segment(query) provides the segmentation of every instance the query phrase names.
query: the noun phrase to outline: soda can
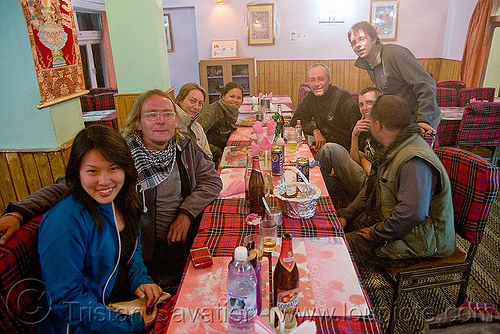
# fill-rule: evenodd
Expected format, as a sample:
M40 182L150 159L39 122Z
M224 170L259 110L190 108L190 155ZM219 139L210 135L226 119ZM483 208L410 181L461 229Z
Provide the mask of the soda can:
M272 174L274 176L281 176L283 171L283 162L284 160L283 147L278 145L276 145L271 148Z
M299 170L303 173L307 180L309 180L309 159L306 157L298 157L296 161L296 165ZM297 176L297 182L305 182L298 174Z

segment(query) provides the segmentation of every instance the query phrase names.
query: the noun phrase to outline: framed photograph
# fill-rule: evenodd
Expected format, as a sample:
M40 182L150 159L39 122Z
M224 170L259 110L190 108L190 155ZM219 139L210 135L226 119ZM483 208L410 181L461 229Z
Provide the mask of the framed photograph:
M228 39L224 40L212 40L211 43L211 58L220 58L237 57L237 40L235 39Z
M397 32L399 11L399 0L384 1L378 0L371 0L371 5L370 20L371 24L375 27L378 33L380 40L397 40Z
M263 3L265 4L247 5L248 16L247 20L248 24L248 45L274 45L275 42L274 37L274 4L270 3L269 4Z
M173 50L173 46L171 28L171 22L170 15L169 13L165 13L164 16L164 23L166 38L167 50L168 52L172 52Z

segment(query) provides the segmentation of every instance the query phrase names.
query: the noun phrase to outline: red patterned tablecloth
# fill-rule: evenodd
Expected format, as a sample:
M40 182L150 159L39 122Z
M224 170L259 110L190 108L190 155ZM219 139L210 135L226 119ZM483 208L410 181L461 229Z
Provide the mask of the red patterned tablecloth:
M249 225L244 221L249 213L249 207L242 195L226 198L218 198L204 210L198 233L191 248L208 247L212 256L231 256L235 247L243 244L243 240L246 235L258 233L258 226ZM293 219L283 215L283 223L278 230L278 235L288 232L295 237L311 238L318 237L345 237L334 207L325 187L319 168L315 167L311 170L310 178L322 191L322 196L318 200L314 216L308 219ZM370 315L362 317L316 316L298 317L299 324L306 320L312 320L316 323L317 333L382 333L380 325L371 311ZM159 310L153 333L158 334L166 332L171 316L175 311L175 305L179 296L175 295L164 307ZM255 136L251 127L245 128L240 127L231 135L227 146L250 145L251 136ZM227 179L226 183L231 182L237 177L241 177L243 168L227 168L234 171L220 170ZM307 145L303 145L298 149L297 156L306 156L312 159L312 155ZM272 208L279 206L278 199L271 196L267 201ZM361 285L364 296L368 302L367 306L371 308L365 289ZM359 278L359 273L355 264L353 263L356 274ZM279 177L275 177L272 182L279 183ZM287 127L286 132L294 130ZM230 177L232 172L236 177Z
M276 95L271 98L271 103L276 104L284 104L292 108L293 104L291 98L287 95ZM257 97L245 96L243 100L243 105L253 104L253 98Z
M200 226L199 231L192 247L195 248L207 246L213 256L231 256L235 247L243 244L244 236L258 232L258 227L246 224L245 219L249 211L248 203L243 199L218 199L205 209ZM288 231L295 237L345 237L332 203L329 197L321 197L318 202L315 214L311 219L292 219L286 216L283 217L283 224L279 227L278 236ZM311 320L315 321L318 333L381 333L380 325L373 315L365 317L321 317L311 316L299 318L299 323L306 320ZM153 333L163 333L167 327L170 315L174 312L175 308L176 297L159 311L158 319ZM278 206L276 198L270 198L270 206ZM368 301L366 292L363 287L364 295ZM360 276L355 265L356 273Z

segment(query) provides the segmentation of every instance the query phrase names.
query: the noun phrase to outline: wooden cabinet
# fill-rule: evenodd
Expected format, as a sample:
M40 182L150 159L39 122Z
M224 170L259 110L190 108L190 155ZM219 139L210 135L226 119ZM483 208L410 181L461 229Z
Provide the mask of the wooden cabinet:
M207 103L211 103L219 99L222 90L225 84L232 81L239 83L244 89L244 96L251 96L255 95L255 58L226 58L222 59L212 59L200 60L199 66L200 68L200 84L207 92L209 97Z

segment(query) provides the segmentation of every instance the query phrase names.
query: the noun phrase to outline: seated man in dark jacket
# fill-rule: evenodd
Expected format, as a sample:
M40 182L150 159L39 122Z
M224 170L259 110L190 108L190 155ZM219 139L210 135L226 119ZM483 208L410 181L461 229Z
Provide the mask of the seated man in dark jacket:
M291 126L295 126L297 120L301 120L301 124L306 135L314 136L315 144L315 149L318 150L327 142L336 143L342 145L345 149L349 151L350 147L352 131L356 123L361 117L357 103L347 91L331 84L331 77L330 68L320 63L312 65L308 71L308 79L311 90L304 99L295 112L291 122Z
M419 126L412 121L412 115L404 100L397 96L383 95L377 99L371 113L370 132L373 138L384 147L375 154L367 183L353 203L345 209L338 210L339 218L347 233L346 237L356 262L361 269L368 266L398 267L416 263L427 257L448 257L454 252L455 246L454 220L450 182L446 170L437 156L426 142L421 138Z

